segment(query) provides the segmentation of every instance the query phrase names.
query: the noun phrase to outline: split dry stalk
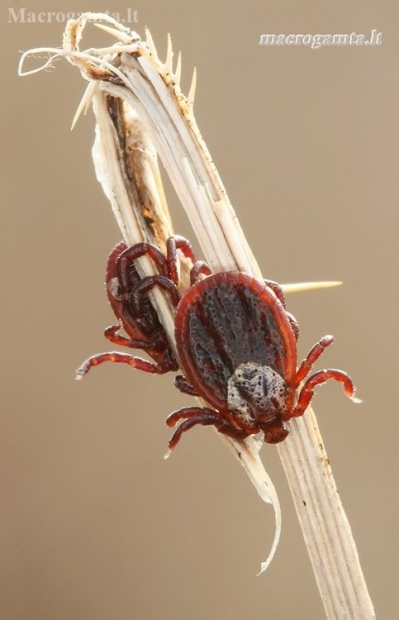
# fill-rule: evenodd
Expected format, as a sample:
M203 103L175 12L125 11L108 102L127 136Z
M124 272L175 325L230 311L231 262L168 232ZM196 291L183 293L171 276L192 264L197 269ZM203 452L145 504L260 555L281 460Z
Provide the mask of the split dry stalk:
M175 70L170 39L165 63L159 60L152 38L147 31L145 42L105 14L87 14L67 24L62 51L46 48L29 52L51 54L47 67L56 56L63 56L78 67L89 84L82 109L92 103L97 123L95 144L93 152L97 175L108 197L127 243L132 244L145 239L164 248L167 237L173 233L157 162L159 156L187 213L206 260L214 271L241 270L261 278L261 273L245 238L221 180L198 130L193 113L195 78L187 98L182 94L179 85L180 55ZM328 619L371 620L375 617L349 524L342 506L313 411L308 407L305 417L291 421L289 438L277 447L292 493L297 513ZM224 438L245 468L263 500L274 503L277 525L272 554L278 542L280 523L279 506L273 487L259 458L260 443L254 437L242 442ZM88 21L109 23L104 28L119 41L113 46L80 52L79 45L84 29ZM154 301L169 337L173 343L173 310L161 291L154 291ZM153 264L143 256L139 267L143 276L153 273ZM186 288L189 266L182 260L182 289ZM285 290L311 288L309 284L297 286L284 286ZM270 560L262 565L263 571Z

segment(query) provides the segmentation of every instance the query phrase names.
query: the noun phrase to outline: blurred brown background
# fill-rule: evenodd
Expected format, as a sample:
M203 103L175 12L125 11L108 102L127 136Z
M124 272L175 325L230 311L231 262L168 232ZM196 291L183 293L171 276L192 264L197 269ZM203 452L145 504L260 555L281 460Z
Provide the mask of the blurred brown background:
M19 51L43 45L60 46L64 23L8 23L9 10L1 9L2 89L1 117L3 190L1 215L2 325L1 385L0 616L2 620L94 620L240 618L317 619L325 617L275 448L264 446L263 458L280 494L283 510L283 535L277 557L266 575L254 577L268 552L273 533L273 512L262 504L239 465L209 428L190 432L168 462L162 460L170 433L163 424L167 413L190 401L175 390L171 377L154 377L119 366L104 365L79 384L74 381L74 370L87 355L111 348L101 333L113 320L103 289L106 254L121 237L92 168L93 119L91 113L71 134L69 126L85 85L78 72L62 60L53 71L21 79L16 76ZM194 64L198 70L196 118L265 276L283 282L325 279L344 279L342 288L289 297L289 306L301 324L300 356L324 333L334 333L337 342L325 355L323 364L345 368L354 378L364 405L356 407L346 400L338 386L331 384L316 395L315 407L344 504L351 522L378 618L398 618L398 376L398 181L399 129L398 31L399 5L392 0L343 2L254 0L239 3L173 0L167 3L158 0L129 6L139 11L136 31L149 25L162 57L166 48L166 32L172 33L175 51L183 50L183 88L187 90ZM383 46L366 48L258 47L260 33L368 33L374 28L383 32ZM127 5L42 0L27 6L27 11L118 10L123 18ZM176 231L192 236L176 197L169 193ZM19 11L21 3L10 0L9 6Z

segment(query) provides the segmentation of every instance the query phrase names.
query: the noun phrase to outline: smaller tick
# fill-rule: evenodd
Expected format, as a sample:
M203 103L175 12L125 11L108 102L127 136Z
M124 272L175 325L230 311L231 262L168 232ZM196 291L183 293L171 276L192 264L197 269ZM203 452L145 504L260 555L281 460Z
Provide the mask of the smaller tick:
M107 272L107 292L112 307L120 324L107 329L105 334L112 342L145 350L154 359L155 364L132 356L114 352L91 357L78 369L78 376L83 376L92 366L105 361L122 362L148 372L161 373L177 370L177 364L166 336L147 294L157 285L168 294L175 308L175 331L177 351L180 367L184 374L176 376L175 385L181 392L205 399L210 407L185 407L168 415L167 426L178 425L169 443L170 450L176 446L183 433L196 425L213 425L220 432L237 439L243 439L253 434L263 433L266 443L280 443L289 433L287 422L293 417L302 416L312 400L315 387L331 379L341 383L347 396L357 402L354 385L348 374L339 369L326 369L310 374L314 364L333 340L329 334L318 341L298 368L297 355L298 323L286 309L285 297L280 286L273 281L261 281L243 272L221 272L213 274L203 262L196 261L189 242L181 237L168 239L166 256L153 245L142 243L128 249L120 243L110 255ZM181 297L178 288L177 249L192 260L191 285ZM159 275L140 278L133 261L146 254L153 259L159 270ZM120 326L130 338L119 335Z
M139 297L135 293L137 286L143 282L138 273L135 262L139 257L145 254L151 256L160 269L167 272L169 277L178 278L166 264L166 260L159 250L145 243L128 248L124 242L120 242L111 252L108 258L106 272L106 290L109 302L118 320L117 324L107 327L104 333L105 337L113 343L121 346L145 351L155 362L150 362L142 358L116 351L97 354L86 360L78 369L76 375L77 380L81 378L93 367L107 361L128 364L133 367L148 372L162 374L171 371L176 371L178 366L164 330L159 320L156 312L148 297L144 294ZM121 334L122 329L126 335Z

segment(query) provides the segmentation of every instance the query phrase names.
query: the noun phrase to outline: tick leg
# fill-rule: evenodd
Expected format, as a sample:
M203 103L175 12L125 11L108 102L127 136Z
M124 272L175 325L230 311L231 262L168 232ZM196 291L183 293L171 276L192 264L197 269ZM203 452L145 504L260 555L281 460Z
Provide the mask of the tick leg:
M188 258L192 261L193 266L190 272L190 283L193 284L197 281L200 274L206 275L210 275L211 271L208 265L203 261L197 261L190 242L183 237L179 236L169 237L167 244L167 260L169 268L169 277L174 283L178 284L177 265L177 259L176 250L180 250L186 258Z
M212 272L209 266L203 261L196 261L193 266L190 272L190 285L195 284L198 280L200 275L204 275L207 276L211 275Z
M113 352L102 353L94 355L86 360L76 371L76 379L81 379L94 366L96 366L105 362L122 363L128 364L134 368L147 372L155 374L163 374L171 370L175 370L175 367L172 361L170 360L156 364L145 360L141 358L115 351Z
M285 309L286 305L286 301L285 298L284 293L281 286L276 282L271 280L264 279L264 282L266 286L272 289L272 290L283 306Z
M333 379L343 384L344 390L347 396L355 402L360 402L360 400L355 397L355 387L351 379L348 374L340 370L334 369L328 369L319 371L307 379L300 392L297 404L292 413L293 418L303 415L314 395L314 388L318 385L325 383L328 379Z
M123 240L116 245L110 253L108 257L107 264L107 276L106 281L108 282L112 277L116 276L116 264L121 254L128 249L127 245Z
M190 407L181 409L170 414L166 421L167 426L172 427L178 422L182 420L169 442L169 450L174 449L180 439L182 434L191 428L196 425L212 425L216 427L218 431L233 438L242 439L248 436L248 433L234 426L220 414L209 408Z
M122 252L116 262L116 269L119 281L123 289L125 290L129 288L130 278L130 268L133 261L145 255L150 257L158 267L162 274L167 277L169 276L169 269L167 259L158 247L148 243L142 242L143 243L138 243Z
M214 409L203 407L185 407L173 412L167 417L166 422L167 427L173 427L182 420L190 419L195 417L196 419L202 415L200 414L209 415L220 420L217 415Z
M298 323L294 316L291 313L287 312L286 311L286 315L291 325L295 338L296 342L298 340L299 332L299 328Z
M104 336L111 342L120 346L144 350L154 349L154 343L150 342L146 342L140 339L128 338L120 334L119 331L122 327L119 325L114 325L107 327L104 331Z
M334 337L330 335L326 335L315 345L312 348L305 359L301 364L296 374L295 379L295 387L298 387L301 382L309 373L312 367L318 359L322 354L325 348L331 344L334 340Z
M193 396L199 396L198 392L195 389L185 378L185 377L181 375L177 375L175 378L174 383L175 385L182 393L187 394Z
M185 257L190 259L194 264L196 261L196 257L193 250L191 243L184 237L179 235L176 235L168 239L167 246L168 248L168 244L171 243L171 240L174 241L175 247L183 253Z
M143 306L143 300L148 292L156 286L158 286L163 290L170 294L171 300L174 306L176 306L180 300L180 294L178 288L170 279L160 275L144 277L135 287L131 295L131 301L135 316L140 318Z
M168 238L166 246L167 252L168 277L176 284L178 284L177 255L177 250L181 251L185 257L190 259L195 264L196 258L190 242L182 236L177 235L172 237Z
M285 298L284 293L281 286L274 281L265 279L264 280L265 285L271 289L274 293L282 305L285 310L286 307L286 302ZM298 340L299 330L298 324L294 316L290 313L286 312L287 317L290 323L296 340Z

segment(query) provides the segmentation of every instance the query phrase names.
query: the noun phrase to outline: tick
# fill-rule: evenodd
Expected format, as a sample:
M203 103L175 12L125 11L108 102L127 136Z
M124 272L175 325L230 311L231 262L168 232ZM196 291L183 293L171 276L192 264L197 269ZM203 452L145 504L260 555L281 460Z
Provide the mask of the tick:
M108 258L106 272L106 290L109 302L118 320L117 324L107 327L104 332L105 337L113 343L122 346L145 351L154 361L150 362L142 358L116 351L97 354L91 357L82 364L77 371L76 376L80 380L92 367L107 361L123 363L147 372L162 374L171 371L178 371L178 366L164 330L159 320L156 312L148 297L142 297L138 308L135 302L134 291L138 284L142 282L135 265L135 260L145 254L150 255L159 266L162 271L166 271L171 278L174 270L166 266L166 259L158 249L143 243L129 248L124 242L120 242L111 252ZM121 331L125 332L124 336Z
M298 368L297 351L298 325L295 319L286 309L285 297L280 286L272 281L262 281L242 272L221 272L212 274L204 262L196 261L188 241L179 237L169 239L165 256L154 246L142 243L124 250L112 261L107 273L108 290L116 287L117 294L111 291L110 302L124 329L133 338L129 340L118 335L115 326L105 335L114 342L143 349L156 360L154 364L118 353L101 354L88 359L77 372L83 376L92 365L106 361L123 362L146 371L160 373L176 369L176 363L164 332L148 297L148 292L158 285L169 295L175 308L175 334L179 365L184 374L175 378L175 386L184 393L204 398L210 406L183 407L169 415L166 422L169 427L178 425L169 443L170 450L176 446L183 433L196 425L213 425L220 432L237 439L243 439L253 434L263 433L265 442L274 444L284 440L289 432L287 423L291 418L303 415L312 400L315 387L331 379L341 383L347 396L356 402L354 385L347 373L336 369L326 369L310 374L314 364L333 341L333 336L326 335L316 343ZM177 249L192 260L191 284L182 297L178 288ZM158 267L160 274L139 279L133 260L145 254L149 255ZM150 335L146 333L149 323L155 326Z

